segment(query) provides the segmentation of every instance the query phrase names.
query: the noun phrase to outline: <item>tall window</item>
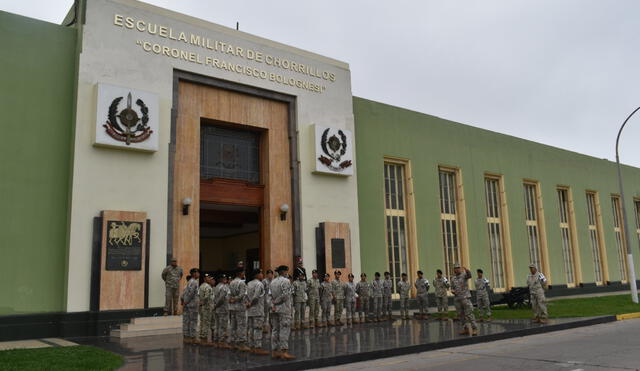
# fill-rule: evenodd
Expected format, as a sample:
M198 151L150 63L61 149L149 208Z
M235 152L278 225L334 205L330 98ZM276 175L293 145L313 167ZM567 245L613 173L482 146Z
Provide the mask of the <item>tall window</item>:
M640 242L640 200L634 200L635 212L636 219L635 217L636 223L636 231L639 242Z
M599 221L596 204L596 194L593 192L587 192L586 196L587 198L588 224L592 254L594 263L595 273L595 279L597 284L602 284L604 280L603 269L600 244L601 245L599 229L600 231Z
M407 211L405 193L405 166L401 164L385 162L384 167L385 189L385 196L386 238L389 269L394 287L394 292L396 292L396 284L401 278L402 273L408 273L407 225Z
M627 282L626 257L626 242L623 235L624 231L622 225L622 215L621 211L620 198L617 196L612 196L611 200L612 202L612 207L614 223L614 231L616 243L618 262L621 280L623 282Z
M570 210L568 189L564 188L558 188L557 191L559 204L560 220L560 227L562 247L567 286L575 286L575 272L574 251L572 231L574 222Z
M485 187L488 233L492 272L493 286L496 289L504 289L506 285L504 262L503 234L501 205L500 182L499 178L489 177L485 177Z
M527 231L529 250L530 262L538 267L538 269L542 269L541 263L542 263L541 245L540 238L540 222L538 212L539 208L538 201L538 193L537 184L533 183L524 183L525 220Z
M453 275L453 265L457 263L461 263L461 256L459 216L459 211L457 205L458 200L457 183L456 179L457 175L455 170L444 169L440 168L439 174L441 218L442 236L445 260L445 275L449 277Z

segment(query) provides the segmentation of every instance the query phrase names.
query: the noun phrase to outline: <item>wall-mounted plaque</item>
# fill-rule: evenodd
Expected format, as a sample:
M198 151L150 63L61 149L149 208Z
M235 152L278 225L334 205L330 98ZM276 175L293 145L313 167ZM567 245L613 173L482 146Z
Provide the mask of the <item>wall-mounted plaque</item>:
M331 241L331 249L332 263L334 268L346 268L345 245L345 239L341 238L332 238Z
M315 172L322 173L348 176L353 174L353 147L352 132L348 130L339 128L328 127L320 125L315 125L315 151L316 163Z
M106 252L106 270L141 270L142 258L142 239L143 223L139 222L107 220L107 227Z
M98 84L95 132L95 145L144 151L158 151L159 112L159 101L157 95L149 92L105 84Z

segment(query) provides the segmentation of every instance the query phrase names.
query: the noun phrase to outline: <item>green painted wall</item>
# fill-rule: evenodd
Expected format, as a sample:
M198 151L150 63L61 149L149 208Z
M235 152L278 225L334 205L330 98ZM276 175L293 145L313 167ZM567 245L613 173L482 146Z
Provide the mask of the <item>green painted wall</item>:
M0 12L0 130L0 248L2 260L0 271L0 315L65 310L67 215L71 157L72 117L76 53L76 30L3 12Z
M610 196L618 192L615 163L476 128L435 117L359 98L354 97L354 112L356 124L356 140L362 270L368 272L387 270L384 228L383 158L387 155L411 160L415 198L415 209L419 255L419 266L431 278L444 263L440 224L438 165L461 168L467 214L469 254L471 269L482 268L489 273L490 267L484 188L484 174L491 173L503 175L508 207L516 286L525 284L529 261L527 236L525 227L523 179L537 180L541 187L550 263L550 272L543 272L551 277L553 284L566 284L559 225L559 209L556 190L557 185L570 186L573 193L583 277L585 283L594 282L594 268L588 234L585 190L595 190L599 192L609 271L611 281L620 281L613 227L613 216ZM625 166L624 174L627 197L627 207L632 228L632 248L636 270L640 267L638 240L635 233L635 219L632 197L640 197L640 169Z

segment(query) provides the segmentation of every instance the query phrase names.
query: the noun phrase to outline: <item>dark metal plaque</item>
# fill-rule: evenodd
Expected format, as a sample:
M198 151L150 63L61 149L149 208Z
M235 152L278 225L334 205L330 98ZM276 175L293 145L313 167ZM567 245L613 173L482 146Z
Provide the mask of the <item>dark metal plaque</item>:
M119 221L113 221L111 220L107 222L106 245L106 270L141 270L143 228L143 223L139 222Z
M332 264L333 268L346 268L345 245L345 240L341 238L332 238L331 241L331 248Z

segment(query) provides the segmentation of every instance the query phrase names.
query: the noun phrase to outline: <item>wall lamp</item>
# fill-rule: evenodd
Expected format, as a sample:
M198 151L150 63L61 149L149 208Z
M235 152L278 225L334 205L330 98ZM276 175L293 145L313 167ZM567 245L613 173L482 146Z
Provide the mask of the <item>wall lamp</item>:
M280 220L285 222L287 214L289 210L289 205L285 203L280 206Z
M192 203L192 199L189 197L187 197L182 200L183 210L182 208L183 215L188 215L190 206Z

